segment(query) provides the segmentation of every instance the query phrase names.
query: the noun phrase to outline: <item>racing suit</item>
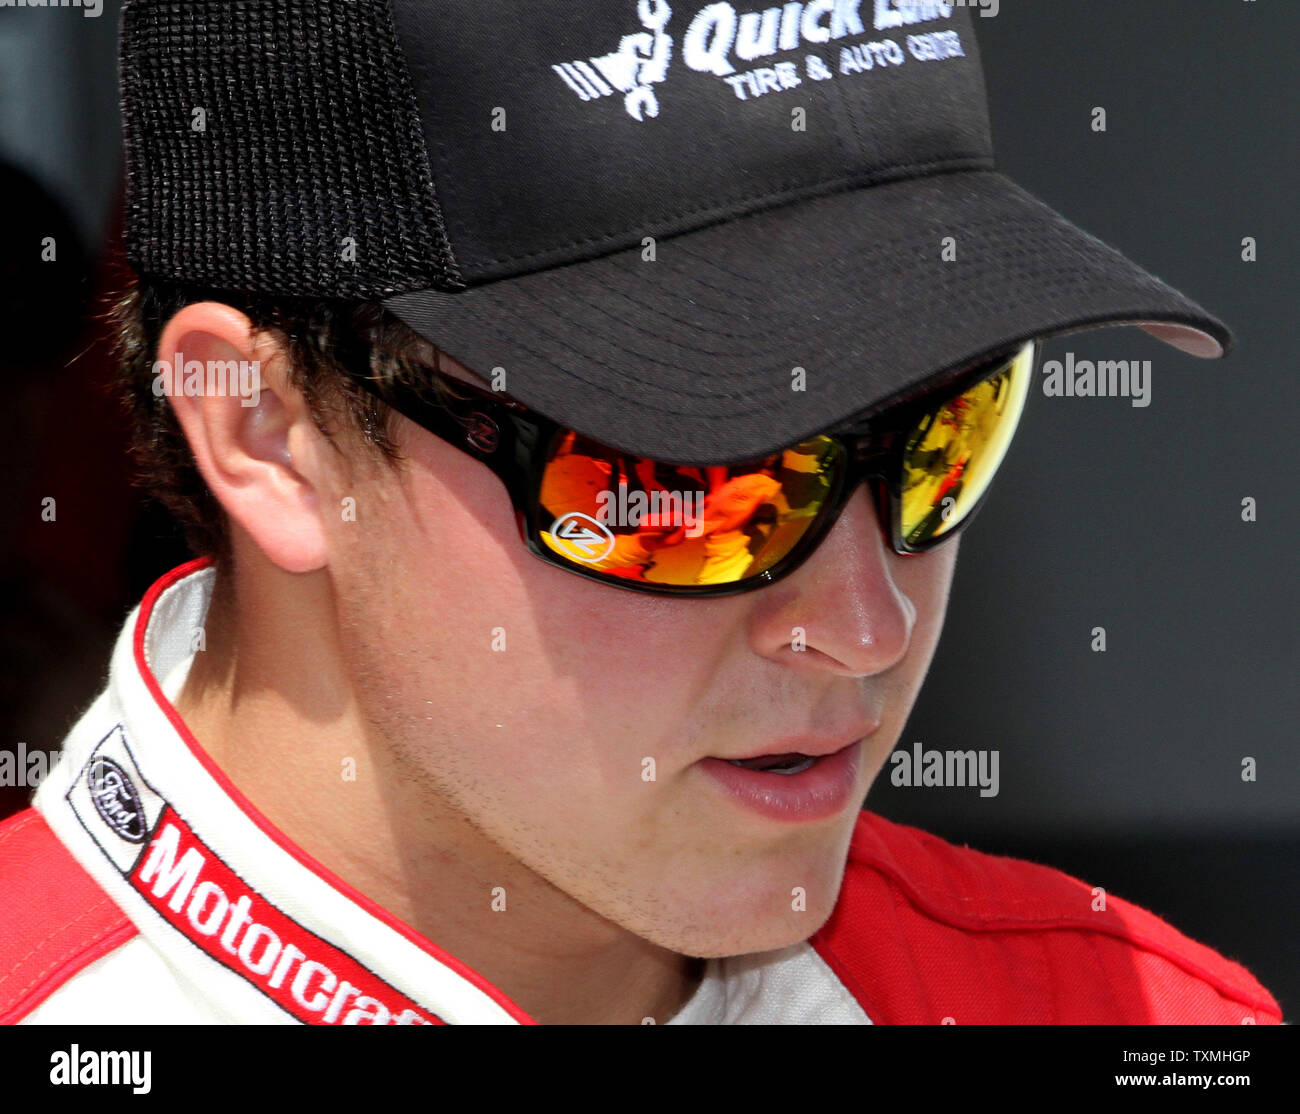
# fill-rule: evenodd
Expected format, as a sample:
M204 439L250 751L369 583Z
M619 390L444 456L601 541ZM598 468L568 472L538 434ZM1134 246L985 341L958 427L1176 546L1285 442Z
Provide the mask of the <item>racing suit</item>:
M204 622L215 573L205 562L193 562L160 579L130 616L114 650L107 687L67 736L59 762L38 788L32 807L0 825L0 1021L36 1023L293 1023L352 1024L530 1023L532 1019L502 991L315 862L257 811L202 750L174 708ZM1045 866L979 853L864 811L856 824L839 898L828 923L807 941L773 952L710 960L697 992L668 1023L1260 1023L1281 1021L1277 1003L1243 967L1188 939L1148 912Z

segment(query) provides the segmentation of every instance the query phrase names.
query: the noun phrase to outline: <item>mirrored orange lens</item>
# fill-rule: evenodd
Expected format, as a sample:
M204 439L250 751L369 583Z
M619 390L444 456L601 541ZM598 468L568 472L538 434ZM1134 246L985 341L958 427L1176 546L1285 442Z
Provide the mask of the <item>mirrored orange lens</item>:
M819 436L758 461L742 465L693 467L663 464L623 455L571 432L562 437L545 469L539 494L542 543L566 561L612 576L671 586L704 586L728 584L760 575L792 551L831 494L842 455L833 440Z
M1007 451L1023 410L1033 373L1034 345L1027 345L998 372L927 414L911 431L904 449L901 492L901 532L906 545L918 548L958 527L986 492Z

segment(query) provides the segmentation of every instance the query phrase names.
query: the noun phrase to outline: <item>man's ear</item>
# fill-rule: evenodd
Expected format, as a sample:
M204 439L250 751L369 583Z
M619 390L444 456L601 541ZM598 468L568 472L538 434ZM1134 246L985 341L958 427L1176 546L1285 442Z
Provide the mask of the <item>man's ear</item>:
M161 335L154 370L154 391L167 393L205 483L233 521L242 527L271 562L289 573L317 571L327 563L327 545L316 484L322 480L320 449L323 439L300 393L287 382L287 359L268 333L258 333L244 314L218 302L202 302L185 307L169 320Z

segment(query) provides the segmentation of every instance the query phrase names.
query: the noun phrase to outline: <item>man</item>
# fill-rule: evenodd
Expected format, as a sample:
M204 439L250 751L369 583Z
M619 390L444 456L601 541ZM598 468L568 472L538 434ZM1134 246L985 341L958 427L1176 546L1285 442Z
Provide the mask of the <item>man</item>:
M124 373L147 475L207 556L157 583L123 629L106 691L71 732L58 768L0 839L6 896L40 883L40 901L6 900L0 1010L9 1020L378 1023L1278 1022L1277 1003L1246 971L1142 911L1045 867L983 855L857 810L904 726L937 643L959 543L1016 431L1040 338L1103 323L1135 323L1196 356L1221 356L1231 335L1205 311L1033 200L994 170L970 13L946 3L805 3L751 12L727 4L213 3L145 0L127 6L122 61L129 169L128 250L141 282L121 306Z

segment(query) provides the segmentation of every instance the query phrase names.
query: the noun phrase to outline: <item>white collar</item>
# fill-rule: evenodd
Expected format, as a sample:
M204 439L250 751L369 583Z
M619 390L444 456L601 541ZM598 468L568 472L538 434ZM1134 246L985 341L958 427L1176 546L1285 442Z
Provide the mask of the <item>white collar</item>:
M240 1022L411 1023L531 1023L527 1014L494 986L352 888L296 846L252 805L203 752L172 705L188 674L210 600L216 572L205 562L191 562L157 582L129 618L114 649L107 688L70 732L60 760L36 793L35 805L61 840L163 957L187 994L205 999L216 1017ZM709 961L704 982L672 1023L836 1022L870 1023L863 1010L807 943L777 952Z
M221 1013L240 1021L363 1021L477 1023L528 1022L528 1016L497 989L316 863L256 810L203 753L171 704L187 674L210 600L215 572L201 562L175 570L156 584L129 619L114 649L107 689L70 733L59 762L40 787L34 802L61 840L195 992L218 1001Z

